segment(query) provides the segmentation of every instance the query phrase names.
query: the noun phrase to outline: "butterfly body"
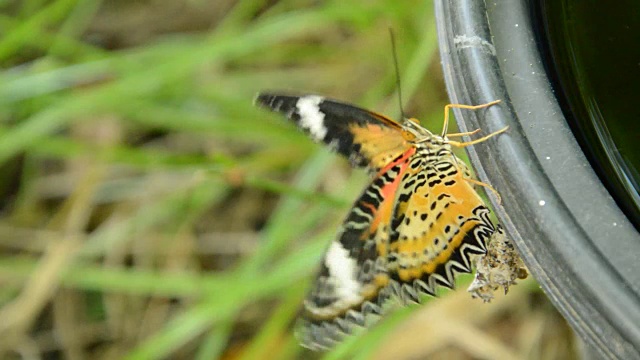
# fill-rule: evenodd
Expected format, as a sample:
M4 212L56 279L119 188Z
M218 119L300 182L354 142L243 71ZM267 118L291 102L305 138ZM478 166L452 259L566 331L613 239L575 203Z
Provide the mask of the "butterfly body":
M399 123L379 114L315 95L297 96L274 94L260 94L256 100L259 105L284 114L317 142L323 142L349 159L353 165L368 167L373 176L370 183L355 202L343 223L336 238L329 246L315 284L305 300L300 334L304 345L313 349L328 348L357 326L366 326L372 316L383 314L385 301L394 296L404 303L419 301L422 293L434 295L437 285L453 288L455 272L471 272L471 255L484 255L486 240L496 231L489 218L489 211L469 180L470 171L452 151L452 142L444 135L437 135L420 126L416 119L407 119Z

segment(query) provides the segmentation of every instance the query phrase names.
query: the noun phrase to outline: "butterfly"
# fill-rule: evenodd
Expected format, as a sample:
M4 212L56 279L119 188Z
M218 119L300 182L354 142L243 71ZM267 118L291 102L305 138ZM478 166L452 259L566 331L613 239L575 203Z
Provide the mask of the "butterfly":
M367 167L372 175L372 180L355 202L325 254L316 280L304 301L298 332L302 345L313 350L328 349L358 327L366 327L385 312L385 303L393 297L404 303L419 302L422 294L435 295L437 285L453 289L455 272L468 273L472 271L471 256L486 254L486 242L496 230L489 218L490 212L475 189L475 185L489 186L472 179L466 164L452 152L452 148L477 144L507 130L506 128L469 142L454 141L450 138L476 134L479 130L466 133L447 134L450 108L481 109L497 104L500 100L476 106L450 104L446 106L443 130L440 135L431 133L412 118L397 122L383 115L348 104L316 95L299 96L274 93L260 93L256 99L256 105L284 114L315 141L324 143L348 159L354 167Z

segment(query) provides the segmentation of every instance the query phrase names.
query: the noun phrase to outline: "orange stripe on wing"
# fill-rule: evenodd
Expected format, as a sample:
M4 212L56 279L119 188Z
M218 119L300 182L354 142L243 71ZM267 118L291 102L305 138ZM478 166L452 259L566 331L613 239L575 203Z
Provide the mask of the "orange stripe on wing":
M377 169L382 168L405 151L412 146L406 140L398 129L372 123L362 125L354 124L349 125L349 131L352 135L354 144L359 145L359 152L368 162L370 167Z

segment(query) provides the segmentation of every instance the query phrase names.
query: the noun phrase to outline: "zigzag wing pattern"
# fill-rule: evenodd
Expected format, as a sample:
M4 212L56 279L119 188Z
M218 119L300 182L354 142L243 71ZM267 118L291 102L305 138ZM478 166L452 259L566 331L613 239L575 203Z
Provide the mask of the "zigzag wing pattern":
M462 176L466 169L458 168L453 156L434 164L428 164L429 157L415 152L418 150L406 152L367 188L346 219L338 243L352 261L350 274L354 274L359 288L341 295L332 287L327 287L327 283L338 283L336 274L346 273L335 266L338 245L334 242L327 253L315 288L305 303L305 314L299 334L304 345L314 350L327 349L357 328L372 325L386 310L385 303L392 296L404 303L420 302L421 294L435 295L437 285L453 288L455 273L471 273L471 255L483 255L486 251L485 243L495 230L488 217L489 212L473 188ZM310 309L317 310L318 304L331 307L333 311L324 313L325 317L311 316ZM434 171L433 166L448 169L444 177L441 170Z
M330 347L352 331L354 326L362 327L374 321L372 314L380 315L382 311L381 306L390 293L382 291L388 287L389 281L387 258L391 216L394 210L396 191L400 184L400 175L407 171L408 160L416 150L412 148L380 171L356 202L344 221L337 239L331 243L322 263L320 272L312 290L305 299L303 317L299 320L298 334L303 345L314 350L324 349Z
M418 302L421 293L434 295L436 286L440 285L450 288L454 286L454 275L458 272L469 273L472 269L470 255L483 255L486 251L486 241L494 233L494 227L489 218L489 211L474 189L463 177L466 169L457 165L462 162L450 153L432 157L433 151L426 151L420 148L417 155L413 157L399 189L398 201L395 207L389 244L388 265L392 280L398 282L400 290L397 295L406 302Z
M344 221L337 238L330 245L322 263L318 277L304 303L304 312L299 322L298 334L304 346L317 350L329 348L356 328L371 325L385 310L385 301L395 296L403 303L419 302L422 294L435 295L437 285L453 288L456 272L472 272L472 255L483 255L487 252L486 243L495 230L489 218L489 211L468 180L470 172L463 162L452 153L449 142L412 122L401 125L381 115L315 95L297 96L262 94L255 99L258 104L283 113L315 140L329 145L357 166L367 166L377 175L357 200Z

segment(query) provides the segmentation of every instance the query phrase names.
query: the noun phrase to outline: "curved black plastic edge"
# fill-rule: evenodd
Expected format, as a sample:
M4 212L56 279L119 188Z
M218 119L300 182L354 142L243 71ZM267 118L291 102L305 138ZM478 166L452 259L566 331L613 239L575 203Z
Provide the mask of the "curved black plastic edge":
M476 0L435 0L435 11L443 71L451 101L455 103L478 104L500 99L504 103L476 113L455 111L462 132L480 127L485 134L509 125L509 132L467 149L472 163L479 178L492 184L502 194L503 206L497 205L495 196L489 194L497 216L515 242L530 270L551 300L576 331L602 358L621 359L640 358L640 262L636 259L640 251L640 237L602 185L586 160L567 125L544 70L531 28L526 1L496 0L486 3Z

